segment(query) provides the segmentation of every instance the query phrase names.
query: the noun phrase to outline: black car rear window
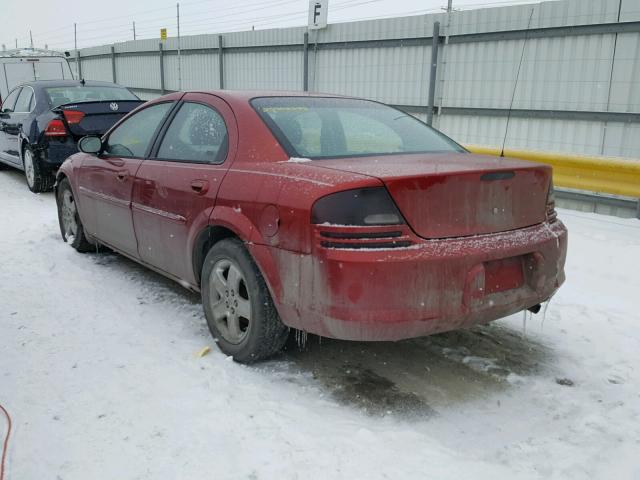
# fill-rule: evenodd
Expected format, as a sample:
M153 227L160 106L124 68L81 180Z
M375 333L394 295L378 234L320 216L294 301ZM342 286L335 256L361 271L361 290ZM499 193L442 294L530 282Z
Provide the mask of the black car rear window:
M45 89L48 101L52 108L69 103L78 103L96 101L107 101L138 100L140 99L127 89L122 87L74 85L75 86L49 87Z
M290 156L315 159L382 155L410 153L465 152L463 148L452 140L410 115L381 103L357 99L326 97L263 97L252 99L251 104L268 126Z

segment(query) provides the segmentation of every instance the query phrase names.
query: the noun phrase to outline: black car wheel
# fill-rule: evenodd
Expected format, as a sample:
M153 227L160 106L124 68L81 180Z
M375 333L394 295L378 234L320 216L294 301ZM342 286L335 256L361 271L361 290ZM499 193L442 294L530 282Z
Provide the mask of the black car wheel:
M210 331L217 340L220 350L242 363L251 363L268 357L281 350L287 340L289 329L281 322L263 277L244 245L238 239L225 239L215 244L206 256L202 273L202 283L201 288L204 311Z
M52 190L55 182L55 178L52 172L48 170L43 166L39 155L31 149L28 145L24 147L23 154L23 162L27 184L30 190L35 193L47 192Z
M58 186L56 198L60 228L63 240L79 252L86 252L95 250L95 246L89 242L85 235L82 223L80 219L76 205L75 198L68 179L64 177Z

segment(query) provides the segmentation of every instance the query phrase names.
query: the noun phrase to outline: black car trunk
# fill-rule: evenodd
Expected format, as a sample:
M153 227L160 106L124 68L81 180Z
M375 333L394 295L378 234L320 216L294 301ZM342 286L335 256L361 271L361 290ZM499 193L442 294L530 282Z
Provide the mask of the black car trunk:
M76 139L87 135L102 135L112 126L124 116L145 102L141 100L116 100L112 101L98 101L63 104L51 110L60 115L68 130Z

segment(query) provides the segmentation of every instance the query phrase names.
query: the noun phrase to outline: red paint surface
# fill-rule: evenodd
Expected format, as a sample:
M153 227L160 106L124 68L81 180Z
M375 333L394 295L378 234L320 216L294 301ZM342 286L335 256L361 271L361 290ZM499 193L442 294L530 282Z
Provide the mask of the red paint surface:
M521 256L490 261L483 264L484 274L484 294L490 294L520 288L524 282L523 266L524 258Z
M511 159L481 155L448 153L450 154L420 154L323 161L322 166L376 177L383 181L408 222L416 233L425 238L442 238L491 233L527 227L544 221L547 192L552 168ZM506 180L481 180L482 175L491 171L515 173L514 177Z
M393 340L458 328L499 318L544 301L563 283L568 233L560 221L547 222L545 201L550 179L550 167L527 162L467 154L427 154L289 163L288 156L247 101L266 92L189 93L187 98L213 105L223 116L229 133L229 154L221 166L149 159L106 159L79 153L66 162L59 172L70 177L79 205L80 214L89 234L157 271L198 289L198 267L193 265L198 236L210 226L224 226L244 241L266 279L282 320L290 326L326 336L357 340ZM386 186L408 224L385 227L356 227L311 225L311 209L316 199L329 194L347 189ZM358 233L382 235L386 232L396 232L388 241L410 242L409 248L364 249L326 248L327 235L341 235L340 242L362 248L382 240L358 237ZM486 181L479 178L486 172L514 171L513 178ZM116 178L119 170L128 172L124 182ZM168 96L176 101L183 95L178 93ZM87 189L103 195L86 194Z
M88 233L124 253L130 255L137 255L137 246L130 206L133 187L136 173L143 160L132 158L99 158L87 155L82 158L82 165L78 173L78 180L79 188L77 196L81 217Z

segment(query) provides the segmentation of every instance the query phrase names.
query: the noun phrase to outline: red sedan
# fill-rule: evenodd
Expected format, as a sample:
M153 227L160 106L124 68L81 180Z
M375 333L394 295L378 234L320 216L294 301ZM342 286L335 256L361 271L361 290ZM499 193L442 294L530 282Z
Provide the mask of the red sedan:
M79 251L90 251L100 243L202 294L207 323L221 350L243 363L265 358L281 349L291 328L324 336L350 340L397 340L484 323L526 309L535 310L563 284L568 233L554 211L551 169L546 165L471 154L447 137L397 109L369 100L322 95L222 91L171 94L147 103L124 118L102 137L85 137L80 144L81 152L67 159L57 175L56 193L62 238Z

